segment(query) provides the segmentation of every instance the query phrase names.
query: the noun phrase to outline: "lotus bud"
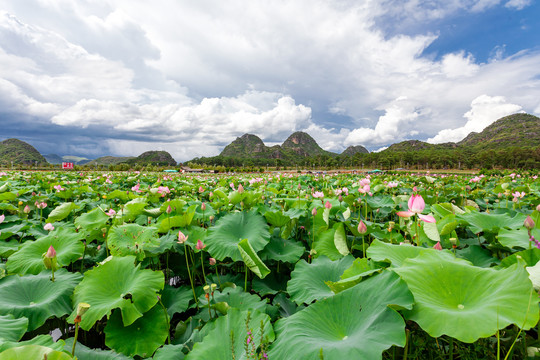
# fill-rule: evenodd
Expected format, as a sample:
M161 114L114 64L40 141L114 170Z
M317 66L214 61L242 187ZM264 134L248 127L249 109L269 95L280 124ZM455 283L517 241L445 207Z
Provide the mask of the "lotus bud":
M170 205L168 205L166 209L166 213L169 214L172 212L172 209Z
M524 222L524 226L529 230L531 230L535 227L535 223L531 217L529 216L528 215Z
M199 238L197 241L196 249L201 250L205 248L206 246Z
M432 247L437 250L442 250L442 247L439 241Z
M178 237L178 243L182 244L185 243L185 242L188 238L188 236L186 236L180 231L179 230Z
M28 214L30 211L30 207L27 205L26 205L23 210L24 213Z
M44 256L51 259L55 257L56 257L56 252L53 246L51 245L48 249Z
M204 190L202 186L200 186L198 190L199 194L200 193L204 192Z
M540 212L540 205L539 203L536 207L536 211Z
M77 316L81 316L85 314L83 313L86 313L90 307L91 306L87 303L81 302L83 303L79 303L77 307Z
M216 265L216 259L214 258L209 258L209 265Z
M244 189L241 183L238 187L238 193L243 193L244 191Z
M204 211L206 210L206 204L203 202L201 205L201 210Z
M327 209L331 209L332 205L328 200L325 204L325 208Z
M366 233L367 231L367 227L363 221L361 219L360 221L357 228L358 232L362 235Z
M54 230L54 226L50 223L48 223L44 226L44 230L50 231Z
M317 209L315 208L313 208L311 212L312 215L315 216L317 215Z

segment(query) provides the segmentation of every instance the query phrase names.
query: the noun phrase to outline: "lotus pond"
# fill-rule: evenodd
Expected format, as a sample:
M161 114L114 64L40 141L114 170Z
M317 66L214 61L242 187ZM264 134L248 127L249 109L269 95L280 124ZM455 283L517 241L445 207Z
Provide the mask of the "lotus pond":
M200 176L152 173L0 172L0 360L10 359L272 359L532 359L539 353L540 219L540 186L535 173L490 176L454 175L331 174L325 175L285 174Z

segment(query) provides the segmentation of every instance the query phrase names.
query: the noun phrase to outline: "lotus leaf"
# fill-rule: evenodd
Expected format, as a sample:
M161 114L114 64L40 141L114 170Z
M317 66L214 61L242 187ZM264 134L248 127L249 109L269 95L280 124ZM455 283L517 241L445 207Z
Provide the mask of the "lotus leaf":
M245 264L245 265L261 279L267 276L270 272L270 270L258 256L252 247L247 239L242 239L238 244L238 249Z
M182 350L185 347L182 345L165 345L157 350L152 359L155 360L180 360L184 359L185 356ZM83 360L85 359L80 359Z
M125 224L127 225L114 226L110 228L107 238L107 245L112 255L117 256L134 255L139 261L145 258L145 250L153 249L160 245L156 228L147 226L143 226L136 224Z
M78 360L132 360L133 358L116 352L111 350L105 350L90 348L78 342L75 349L75 355ZM70 338L65 341L64 351L68 351L71 353L74 338Z
M0 280L0 315L13 314L16 318L24 317L28 318L28 331L34 330L45 323L47 319L54 316L59 317L69 313L72 309L70 297L75 287L83 277L79 274L75 273L70 273L63 269L59 269L55 274L55 282L50 281L51 275L50 271L44 271L37 275L29 275L21 276L13 275Z
M332 260L337 260L342 258L343 256L336 247L335 238L335 234L336 232L334 228L329 229L316 234L315 239L313 243L313 250L315 250L314 257L323 256L327 257Z
M264 332L263 337L264 341L269 342L273 341L275 336L271 325L269 316L260 312L235 309L230 309L226 316L219 317L204 337L202 341L195 344L193 348L185 358L188 359L200 359L229 360L234 357L237 360L247 360L247 355L245 352L246 340L248 335L247 328L250 328L252 339L248 347L259 348L261 337L261 321L263 325Z
M166 316L160 305L156 305L142 316L128 326L124 326L119 310L115 310L108 321L105 330L105 344L116 351L129 356L139 355L144 358L149 357L154 353L157 348L164 344L168 334L169 328Z
M291 274L291 279L287 285L287 290L290 295L292 300L299 304L304 303L308 304L315 300L320 300L335 295L326 284L327 281L338 281L345 270L352 265L354 258L349 255L339 260L333 261L323 255L315 259L310 265L304 260L300 260Z
M405 283L396 274L386 271L332 297L316 302L305 309L277 322L275 326L277 339L272 345L269 354L269 359L317 359L322 348L324 359L332 360L353 359L381 359L383 351L394 345L405 346L405 321L394 308L412 308L413 298Z
M36 359L59 360L70 360L73 358L71 356L63 352L57 351L50 348L38 345L27 345L23 346L11 348L0 353L0 360L21 360Z
M165 285L162 296L162 303L167 309L168 314L171 319L176 313L183 313L189 308L189 304L192 299L193 301L193 296L192 292L190 288L186 286L175 288L168 285Z
M298 261L305 251L305 247L300 243L292 240L284 239L279 235L279 229L276 229L268 244L263 250L260 255L263 260L273 260L285 262L294 263Z
M500 260L492 256L489 250L485 249L478 245L471 245L459 251L457 254L458 257L465 259L471 262L473 265L481 267L489 267L493 264L499 264Z
M225 303L231 308L236 308L244 310L256 310L264 312L267 306L267 299L261 299L258 295L245 292L239 287L231 288L233 287L228 287L221 291L215 291L214 295L214 299L215 303ZM208 303L204 297L201 297L200 302L200 306L204 306Z
M439 252L425 252L416 258L406 260L401 267L394 269L405 281L415 298L415 305L411 311L404 312L407 318L416 322L431 336L438 337L445 334L464 342L473 342L482 337L489 337L512 323L527 330L538 323L538 297L533 287L523 264L516 264L508 268L500 270L476 267L466 261L454 258L451 254Z
M243 261L238 247L239 240L248 239L255 252L262 250L269 241L270 236L265 219L254 211L248 212L243 211L228 214L218 220L215 226L210 229L206 242L208 252L215 258L220 261L224 260L226 257L230 257L234 261Z
M528 231L524 227L519 229L501 229L498 234L497 238L500 244L506 247L511 248L519 248L528 249L534 245L529 239ZM540 239L540 229L534 228L532 230L532 234L536 239Z
M60 339L55 342L50 335L39 335L29 340L16 342L5 342L0 345L0 353L8 349L22 346L27 345L37 345L44 346L50 348L54 350L61 351L64 347L64 341Z
M401 266L404 261L409 258L413 258L425 252L436 252L440 250L415 246L408 244L396 245L382 242L375 239L367 250L367 256L375 261L387 261L391 262L392 266L395 267ZM448 253L450 252L444 250L443 252Z
M12 274L16 273L20 275L29 274L38 274L46 268L43 262L43 254L46 253L50 246L53 246L56 251L57 261L60 266L66 266L81 257L84 251L84 244L80 241L83 236L72 228L66 227L59 227L45 236L33 241L27 241L13 254L8 258L7 267L8 272Z
M26 333L28 325L28 319L24 317L16 318L10 314L4 316L0 314L0 344L6 341L18 341Z
M466 220L471 226L471 230L476 234L482 232L498 233L499 229L504 228L512 228L514 229L522 227L525 218L519 215L519 214L512 218L507 214L500 214L480 212L475 211L468 213L458 215L458 219Z
M109 219L109 217L101 208L97 207L90 211L81 215L75 219L74 223L76 227L80 227L88 235L92 235L96 237L102 233L101 229L104 227Z
M89 329L104 316L110 316L112 309L120 308L124 325L130 325L158 302L157 294L164 286L164 276L162 272L154 271L147 269L141 270L139 265L135 265L135 257L131 256L124 257L110 257L105 263L86 272L83 280L75 289L73 297L74 305L83 302L90 304L90 308L83 317L80 326L85 330ZM69 320L74 321L76 310L71 315Z
M65 202L53 209L49 215L47 221L49 223L59 221L65 218L75 209L79 208L79 206L71 202Z

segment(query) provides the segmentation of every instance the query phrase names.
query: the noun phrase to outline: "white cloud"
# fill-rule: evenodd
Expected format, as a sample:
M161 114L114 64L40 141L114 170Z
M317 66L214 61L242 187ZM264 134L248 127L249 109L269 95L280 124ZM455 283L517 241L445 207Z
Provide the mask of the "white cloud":
M532 3L532 0L509 0L505 5L505 7L509 8L513 8L517 10L521 10L528 6Z
M500 96L496 96L492 97L487 95L481 95L472 101L471 108L464 116L468 121L461 127L453 129L446 129L442 130L434 137L428 139L428 142L433 143L456 142L460 141L472 132L480 132L485 128L500 118L518 112L522 109L519 105L507 103L504 97Z

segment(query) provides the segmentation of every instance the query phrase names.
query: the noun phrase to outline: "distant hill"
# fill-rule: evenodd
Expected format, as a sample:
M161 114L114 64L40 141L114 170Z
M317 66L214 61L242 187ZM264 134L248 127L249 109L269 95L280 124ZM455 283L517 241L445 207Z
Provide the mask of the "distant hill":
M249 134L245 134L239 137L224 148L220 155L222 156L245 157L271 157L272 152L271 148L266 146L260 138L255 135Z
M358 153L362 154L363 153L369 153L369 151L364 147L360 145L356 146L350 146L344 150L341 154L341 156L353 156Z
M87 163L91 161L92 160L84 157L74 156L60 156L56 154L45 154L47 155L43 155L49 164L60 164L63 162L71 162L77 165L82 165Z
M91 166L94 165L114 165L127 162L129 160L137 158L135 157L120 157L108 156L104 156L95 159L88 162L87 165Z
M288 152L294 154L293 156L310 157L321 155L334 156L338 155L322 149L310 135L304 132L295 132L287 138L281 146L284 152Z
M124 163L130 165L141 165L145 166L147 165L170 166L175 166L178 164L176 162L168 152L164 151L148 151L143 153L137 157L123 157L105 156L97 158L87 163L89 166L98 165L116 165Z
M12 138L0 142L0 164L6 166L10 166L12 162L16 164L34 165L36 162L40 165L47 164L47 160L31 145L23 141Z
M126 163L131 164L147 165L170 166L176 166L177 163L168 152L164 151L147 151L135 158L132 158L126 161Z
M481 133L472 132L464 139L457 144L460 146L474 147L478 149L483 149L509 147L538 146L540 143L540 118L533 115L523 113L519 113L504 117L498 120L484 129Z

